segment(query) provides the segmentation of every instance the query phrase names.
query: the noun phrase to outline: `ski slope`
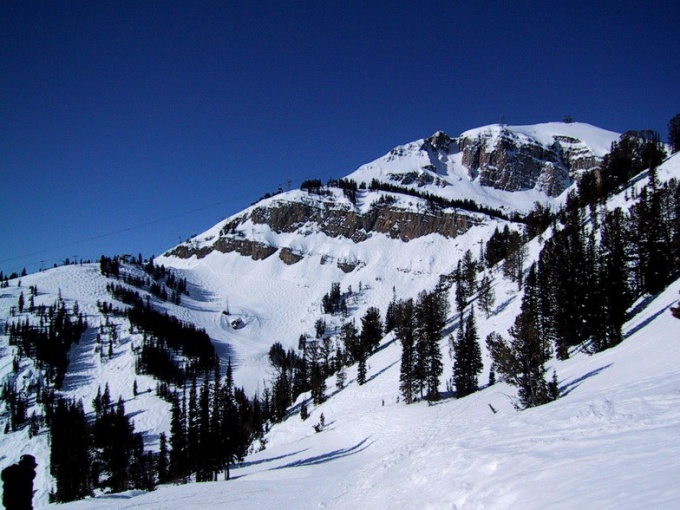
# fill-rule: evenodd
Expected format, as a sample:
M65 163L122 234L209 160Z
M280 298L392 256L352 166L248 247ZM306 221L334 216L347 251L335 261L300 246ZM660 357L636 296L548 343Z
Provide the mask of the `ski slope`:
M162 487L151 493L118 494L58 506L65 509L337 508L482 508L486 509L601 508L676 508L680 497L680 444L677 440L680 415L680 350L677 344L677 322L667 310L679 299L680 284L678 280L625 326L626 339L619 347L591 356L579 352L567 361L555 363L563 396L556 402L526 411L516 411L513 406L514 389L500 383L460 400L446 399L434 406L420 403L409 406L397 402L400 346L387 337L380 352L369 359L368 382L361 388L354 383L355 371L350 369L347 386L323 404L312 409L310 418L303 422L296 411L286 421L269 431L266 450L247 457L242 466L232 472L235 480ZM312 427L323 412L327 428L317 434ZM504 321L500 313L495 318L497 327Z
M48 504L48 494L54 487L48 468L49 448L46 431L30 439L26 430L0 435L0 464L4 467L28 452L38 458L35 507L71 509L348 508L538 509L543 508L676 508L680 497L680 349L677 331L680 324L668 311L680 299L680 279L659 295L640 304L636 315L624 326L625 342L610 350L591 356L576 351L567 361L554 361L548 369L557 371L562 397L554 403L521 412L514 408L515 389L500 382L461 400L446 397L435 405L420 403L408 406L397 400L401 345L388 334L378 353L369 359L366 385L356 385L356 367L349 368L346 388L337 390L334 376L328 381L327 402L310 407L310 417L302 422L298 408L307 395L301 395L285 422L273 426L265 438L265 448L248 456L232 473L235 480L162 487L150 493L99 494L94 498L57 506ZM332 281L340 281L342 290L353 289L348 320L358 320L370 305L384 311L394 292L401 298L415 297L422 289L430 290L468 248L474 253L501 222L490 220L453 239L430 236L405 243L378 234L357 245L313 231L300 241L309 257L289 267L274 256L260 262L234 254L213 253L202 259L158 258L187 277L191 294L180 306L154 301L155 306L207 330L222 356L234 359L236 384L253 394L270 379L266 353L275 340L294 347L300 334L313 332L313 323L320 315L320 301ZM142 339L121 321L112 359L99 359L92 331L71 351L72 364L64 385L66 394L83 400L88 411L99 386L109 383L114 400L121 394L137 431L144 432L148 447L157 447L159 433L169 430L170 406L153 395L154 379L134 374L134 348ZM70 307L76 300L93 327L104 321L95 303L111 299L97 264L65 266L29 276L0 291L0 315L3 327L20 293L37 284L37 303L51 304L60 294ZM491 317L476 314L481 341L493 330L505 335L519 311L522 293L496 269L492 271L496 301ZM0 380L28 384L38 373L25 361L17 374L12 371L12 349L0 329ZM451 374L447 337L457 328L458 316L451 313L441 344L445 368L441 389ZM365 264L351 273L343 273L335 263L321 263L328 256L359 259ZM676 155L658 169L659 180L680 177L680 158ZM541 240L531 241L527 265L539 255ZM260 235L284 245L290 241L258 227ZM490 363L487 354L480 382L485 386ZM624 194L613 198L608 206L627 205ZM231 319L239 317L245 326L234 330ZM325 430L313 430L323 412ZM632 185L642 186L647 176L641 175ZM141 394L131 394L135 379Z

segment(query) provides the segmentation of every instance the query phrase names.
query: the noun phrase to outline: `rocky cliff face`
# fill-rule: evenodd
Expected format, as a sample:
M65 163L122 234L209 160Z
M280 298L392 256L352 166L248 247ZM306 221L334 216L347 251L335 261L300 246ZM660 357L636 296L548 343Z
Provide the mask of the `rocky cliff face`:
M254 209L249 218L256 224L266 224L276 233L289 233L298 231L306 227L314 227L330 237L344 237L356 243L364 241L373 232L385 234L391 238L407 242L413 239L435 233L448 237L454 237L466 231L472 223L471 217L462 214L442 212L418 212L388 207L373 207L366 213L361 213L349 207L333 207L290 202L278 204L272 207L261 207Z
M317 233L335 239L345 239L350 243L362 243L378 233L396 241L406 242L435 233L450 239L465 233L475 224L486 221L484 215L467 211L502 212L501 217L509 218L516 212L528 213L537 197L535 193L494 194L487 191L489 187L510 192L541 191L547 204L571 185L580 172L592 169L598 165L608 146L618 135L586 124L548 123L531 126L488 126L468 131L455 139L440 131L430 137L396 147L380 158L359 168L346 178L356 186L344 194L341 189L321 186L292 191L269 198L210 230L208 235L200 236L175 248L170 254L181 258L204 257L213 252L234 253L257 260L266 259L277 253L282 264L295 265L309 255L296 240ZM362 262L353 259L343 260L328 252L320 262L324 264L334 262L345 272L353 271Z
M181 258L197 257L202 258L215 251L223 253L235 252L256 260L265 259L278 251L280 260L289 265L295 264L304 258L304 253L296 252L286 247L248 239L243 232L244 225L264 226L276 234L296 233L303 236L310 231L318 231L332 238L343 237L354 243L361 243L375 233L383 234L393 239L407 242L416 238L436 233L449 238L455 237L465 232L478 221L470 215L449 211L411 211L389 206L374 206L363 214L351 206L330 201L295 201L273 200L265 206L254 207L246 213L233 218L221 228L219 236L208 244L199 245L191 242L180 245L167 254ZM338 267L347 272L353 270L357 264L338 260Z
M508 191L519 191L535 189L553 197L560 195L582 171L592 170L602 161L585 142L577 138L565 135L553 135L550 144L501 126L494 126L494 129L476 132L474 137L462 135L458 140L464 166L468 168L473 178L478 178L481 185Z

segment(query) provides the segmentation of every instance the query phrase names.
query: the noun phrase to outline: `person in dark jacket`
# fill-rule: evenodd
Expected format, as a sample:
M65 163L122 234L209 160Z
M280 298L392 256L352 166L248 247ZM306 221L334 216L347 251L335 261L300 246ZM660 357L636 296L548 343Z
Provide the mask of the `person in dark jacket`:
M33 481L36 475L35 468L37 464L33 455L22 455L19 462L4 469L1 474L3 482L3 504L7 510L32 510L33 488Z

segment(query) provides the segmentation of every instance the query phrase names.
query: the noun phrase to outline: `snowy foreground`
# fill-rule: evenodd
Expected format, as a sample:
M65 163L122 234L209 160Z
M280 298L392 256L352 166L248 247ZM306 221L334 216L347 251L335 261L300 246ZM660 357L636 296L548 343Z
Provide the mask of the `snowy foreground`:
M65 509L338 508L523 508L677 508L680 500L680 348L677 322L667 309L678 300L679 280L651 303L626 326L627 338L618 348L592 356L578 354L557 366L563 398L544 407L518 412L512 406L513 389L500 383L461 400L449 399L431 407L424 403L408 406L396 402L400 345L390 342L370 360L369 380L363 388L355 385L350 371L350 385L313 411L305 423L296 414L270 432L266 450L248 457L230 481L161 487L154 492L117 494L60 506ZM317 434L311 427L324 412L327 429Z

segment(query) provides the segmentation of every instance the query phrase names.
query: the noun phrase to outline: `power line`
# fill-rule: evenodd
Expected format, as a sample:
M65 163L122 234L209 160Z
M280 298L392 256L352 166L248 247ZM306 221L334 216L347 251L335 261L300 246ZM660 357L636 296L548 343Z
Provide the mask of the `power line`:
M123 228L110 231L90 237L76 240L63 244L50 246L42 249L10 257L4 259L0 259L0 264L4 264L10 262L41 255L46 253L64 249L79 245L96 241L117 235L136 230L213 208L219 205L223 205L225 201L216 201L206 205L141 223ZM329 177L338 173L333 171L327 171L313 177L309 176L291 177L284 180L287 190L291 189L292 184L297 183L301 183L305 180L313 178L324 177ZM60 256L52 259L43 259L25 263L24 265L35 265L40 264L41 270L45 268L45 262L60 261ZM10 268L9 272L17 272L23 268L20 267ZM256 199L252 198L251 201L257 201L263 196L261 195ZM278 185L282 188L282 184Z

